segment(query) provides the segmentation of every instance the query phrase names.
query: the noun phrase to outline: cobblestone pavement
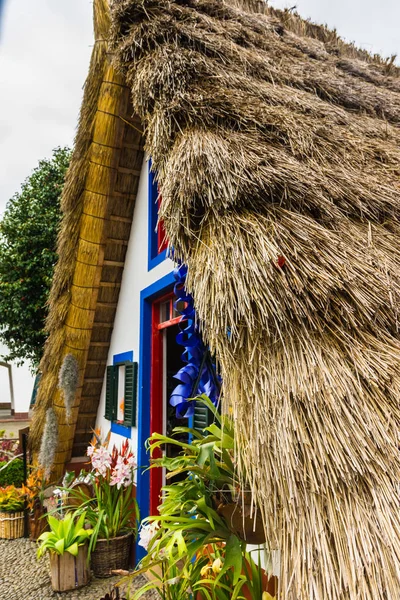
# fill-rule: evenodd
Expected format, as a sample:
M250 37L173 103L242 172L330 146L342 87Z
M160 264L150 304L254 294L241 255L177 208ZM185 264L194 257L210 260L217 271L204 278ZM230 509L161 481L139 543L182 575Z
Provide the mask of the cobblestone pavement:
M37 561L36 554L37 544L25 538L14 540L0 540L0 600L100 600L106 592L110 592L113 586L121 577L115 577L104 579L93 578L88 586L69 592L58 593L52 592L49 573L49 563L46 556ZM140 597L144 600L156 600L160 597L154 592L150 592ZM140 576L135 580L135 590L145 583L145 579Z

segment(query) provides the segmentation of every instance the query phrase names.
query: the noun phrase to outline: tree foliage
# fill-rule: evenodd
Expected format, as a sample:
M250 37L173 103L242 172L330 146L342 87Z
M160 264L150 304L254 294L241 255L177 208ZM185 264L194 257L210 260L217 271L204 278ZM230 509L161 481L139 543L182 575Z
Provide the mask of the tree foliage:
M15 194L8 203L0 227L0 339L8 348L7 360L30 361L34 367L39 363L41 357L46 336L44 326L47 313L47 302L56 258L56 241L61 217L60 206L60 198L71 153L68 148L56 148L53 152L52 158L39 161L39 165L21 186L21 192Z

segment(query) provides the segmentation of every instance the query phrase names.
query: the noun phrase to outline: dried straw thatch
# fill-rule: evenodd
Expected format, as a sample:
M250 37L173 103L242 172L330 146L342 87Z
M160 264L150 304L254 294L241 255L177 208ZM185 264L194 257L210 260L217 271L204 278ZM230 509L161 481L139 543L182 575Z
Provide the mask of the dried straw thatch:
M129 90L111 64L107 43L110 20L108 0L94 0L94 19L95 41L88 77L84 89L84 95L74 150L62 197L63 220L58 243L59 260L56 268L49 302L48 339L40 367L42 374L30 437L31 447L39 450L47 408L53 406L59 422L59 441L56 451L52 478L60 477L71 456L83 456L95 425L98 405L121 281L143 155L140 122L137 117L133 118L129 98ZM75 390L70 420L67 415L62 391L58 385L60 369L67 354L74 356L79 364L78 386Z
M115 0L112 9L112 45L116 64L131 88L133 108L145 127L146 147L157 169L163 199L161 216L176 256L189 265L188 285L204 327L204 336L219 359L224 383L225 405L232 407L245 468L265 523L271 547L281 549L281 598L285 600L398 600L400 587L400 527L397 486L400 477L399 436L400 348L397 316L400 291L400 254L399 237L400 93L399 72L392 62L381 60L342 42L335 33L302 21L299 17L238 0L234 4L217 0Z

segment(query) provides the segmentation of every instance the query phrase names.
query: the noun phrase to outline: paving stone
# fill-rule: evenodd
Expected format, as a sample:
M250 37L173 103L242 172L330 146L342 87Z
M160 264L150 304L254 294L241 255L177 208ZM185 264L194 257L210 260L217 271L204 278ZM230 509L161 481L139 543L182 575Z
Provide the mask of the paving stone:
M36 556L37 544L25 538L14 540L6 540L0 539L0 600L98 600L113 588L114 584L119 581L121 577L113 577L106 579L97 579L93 577L89 585L71 592L57 593L51 590L49 570L49 561L47 556L37 560ZM155 592L148 592L140 598L144 600L159 600L159 595ZM132 582L132 590L140 587L147 581L140 576Z

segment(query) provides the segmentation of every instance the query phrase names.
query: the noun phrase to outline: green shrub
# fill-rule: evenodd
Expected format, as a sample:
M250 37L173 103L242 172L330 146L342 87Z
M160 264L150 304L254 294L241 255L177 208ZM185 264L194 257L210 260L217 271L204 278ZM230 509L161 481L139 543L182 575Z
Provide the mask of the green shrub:
M0 462L0 469L7 464L7 468L0 470L0 487L4 487L10 485L15 485L16 487L20 487L24 480L23 459L16 459L9 463L5 462Z

